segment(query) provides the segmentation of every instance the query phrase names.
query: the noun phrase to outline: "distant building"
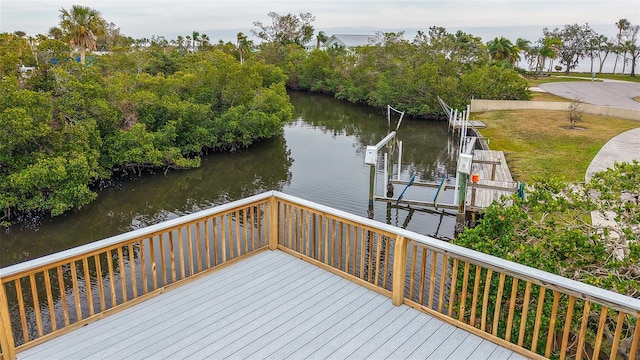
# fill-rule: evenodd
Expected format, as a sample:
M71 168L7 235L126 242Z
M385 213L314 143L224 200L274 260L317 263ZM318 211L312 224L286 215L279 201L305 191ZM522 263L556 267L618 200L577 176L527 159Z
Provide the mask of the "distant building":
M323 45L324 48L330 48L335 46L342 47L348 49L353 49L361 46L372 45L376 42L377 37L374 35L357 35L339 34L335 34L330 37Z

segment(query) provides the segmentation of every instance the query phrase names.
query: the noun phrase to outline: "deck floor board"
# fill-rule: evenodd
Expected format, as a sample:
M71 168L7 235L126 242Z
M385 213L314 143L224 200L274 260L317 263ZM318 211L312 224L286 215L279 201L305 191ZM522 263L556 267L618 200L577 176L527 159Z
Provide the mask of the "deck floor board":
M307 358L311 359L420 358L445 358L522 359L515 353L407 306L393 306L389 298L354 283L280 251L265 251L178 287L56 338L18 353L18 360L61 359L264 359Z

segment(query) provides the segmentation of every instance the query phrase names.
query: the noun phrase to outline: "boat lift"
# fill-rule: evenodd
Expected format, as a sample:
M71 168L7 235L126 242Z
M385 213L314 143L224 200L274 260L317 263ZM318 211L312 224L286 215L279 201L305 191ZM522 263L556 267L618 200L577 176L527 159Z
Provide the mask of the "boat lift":
M388 125L391 129L391 111L395 111L401 114L395 131L391 131L388 135L375 145L366 146L365 163L370 166L369 216L373 218L373 201L381 201L389 203L396 207L403 205L410 208L414 207L438 210L455 210L459 213L464 211L464 203L467 179L470 171L472 157L471 152L475 144L475 138L466 137L468 123L469 109L458 114L458 111L447 106L440 98L439 100L444 110L451 118L459 119L459 126L453 127L453 131L460 130L460 139L457 145L458 160L456 181L455 185L448 185L446 175L436 183L431 183L415 181L416 174L414 173L409 181L400 180L402 157L402 141L397 140L397 132L401 123L404 113L388 105ZM394 180L393 167L389 165L389 152L383 152L383 188L386 192L386 196L380 196L376 194L376 178L379 152L395 138L397 145L398 152L397 167L397 173ZM411 199L403 198L406 190L411 186L436 188L435 196L430 201L422 199ZM439 201L446 190L454 190L453 203L444 203ZM393 198L393 184L406 185L398 198ZM446 213L453 216L457 213Z

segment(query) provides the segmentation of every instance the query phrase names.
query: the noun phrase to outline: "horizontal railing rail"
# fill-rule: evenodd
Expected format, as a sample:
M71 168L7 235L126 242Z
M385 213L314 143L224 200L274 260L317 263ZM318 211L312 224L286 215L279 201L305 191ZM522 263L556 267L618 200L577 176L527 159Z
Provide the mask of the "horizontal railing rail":
M172 284L193 278L207 270L228 263L253 251L265 248L269 245L269 202L273 197L271 193L264 193L126 233L33 260L0 269L0 329L2 337L0 347L2 358L15 359L16 352L93 321L110 312L125 308L136 302L156 295Z
M276 193L279 221L279 248L297 255L391 297L396 304L404 303L426 312L529 357L637 359L638 345L640 341L640 300L609 291L452 244L284 194Z
M505 260L278 192L272 191L48 256L1 269L0 308L1 349L4 358L14 359L17 351L155 294L174 283L178 283L257 250L280 249L354 281L391 298L395 305L406 304L532 358L538 357L635 359L640 341L640 300L628 297Z

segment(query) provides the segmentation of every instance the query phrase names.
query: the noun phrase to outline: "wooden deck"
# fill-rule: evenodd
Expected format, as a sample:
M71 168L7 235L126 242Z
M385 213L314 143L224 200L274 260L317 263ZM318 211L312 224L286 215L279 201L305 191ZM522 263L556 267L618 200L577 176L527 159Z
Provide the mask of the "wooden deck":
M492 202L500 199L502 195L509 196L517 191L517 183L514 182L502 151L482 150L474 150L473 154L472 173L478 174L480 179L477 184L469 183L466 195L466 206L469 211L479 211L489 206Z
M524 359L520 355L407 306L394 307L390 299L281 251L264 251L239 262L61 336L18 353L19 360L42 359L220 359L224 358L241 359L305 359L309 358L354 359L366 358L385 359L425 358L446 359Z

